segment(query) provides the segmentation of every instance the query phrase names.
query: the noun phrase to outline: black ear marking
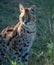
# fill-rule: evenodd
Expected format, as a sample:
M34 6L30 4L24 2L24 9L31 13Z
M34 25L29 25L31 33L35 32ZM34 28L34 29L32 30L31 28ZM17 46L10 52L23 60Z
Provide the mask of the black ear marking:
M34 5L32 5L30 11L32 12L30 13L34 15L36 12L36 6Z

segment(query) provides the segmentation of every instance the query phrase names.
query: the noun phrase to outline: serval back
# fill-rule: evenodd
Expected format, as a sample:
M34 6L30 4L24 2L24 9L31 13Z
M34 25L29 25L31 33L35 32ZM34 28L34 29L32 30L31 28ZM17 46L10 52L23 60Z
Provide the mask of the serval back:
M10 65L11 61L15 61L16 63L20 64L20 62L24 62L25 65L28 65L28 55L33 42L35 38L36 32L35 33L36 29L36 12L35 14L36 10L35 5L33 5L29 8L25 8L22 4L19 5L20 11L19 22L14 26L9 26L3 30L2 31L0 34L0 65Z

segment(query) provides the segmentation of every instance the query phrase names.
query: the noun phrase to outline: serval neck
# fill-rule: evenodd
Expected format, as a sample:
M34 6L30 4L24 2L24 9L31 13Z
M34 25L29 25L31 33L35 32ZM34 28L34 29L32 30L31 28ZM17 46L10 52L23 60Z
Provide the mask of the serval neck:
M21 29L24 24L23 22L18 22L14 27L14 31L17 31L19 34L20 36Z

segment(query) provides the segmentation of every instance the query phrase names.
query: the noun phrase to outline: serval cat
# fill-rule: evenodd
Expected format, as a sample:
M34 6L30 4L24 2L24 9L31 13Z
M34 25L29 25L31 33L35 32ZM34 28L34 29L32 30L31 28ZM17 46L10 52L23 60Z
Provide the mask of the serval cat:
M28 54L32 45L33 42L35 38L36 32L35 33L36 29L36 9L35 5L33 5L29 8L25 8L22 4L19 5L20 11L19 22L14 26L9 26L3 30L2 31L0 34L0 65L10 65L10 64L13 59L16 63L20 64L20 62L24 62L25 65L28 65Z

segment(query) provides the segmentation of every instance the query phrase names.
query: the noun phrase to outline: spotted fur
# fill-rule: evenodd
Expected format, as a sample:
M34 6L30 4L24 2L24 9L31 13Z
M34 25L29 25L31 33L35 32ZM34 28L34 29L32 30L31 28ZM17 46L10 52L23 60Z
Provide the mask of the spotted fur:
M36 32L36 20L35 11L36 13L35 9L35 5L34 5L29 8L23 8L25 7L21 4L19 5L20 9L20 13L21 13L19 17L19 22L14 26L9 26L3 30L2 31L0 34L0 65L10 65L10 64L12 60L19 64L20 62L24 62L26 64L24 65L28 65L28 55L33 42L36 34L35 30Z

